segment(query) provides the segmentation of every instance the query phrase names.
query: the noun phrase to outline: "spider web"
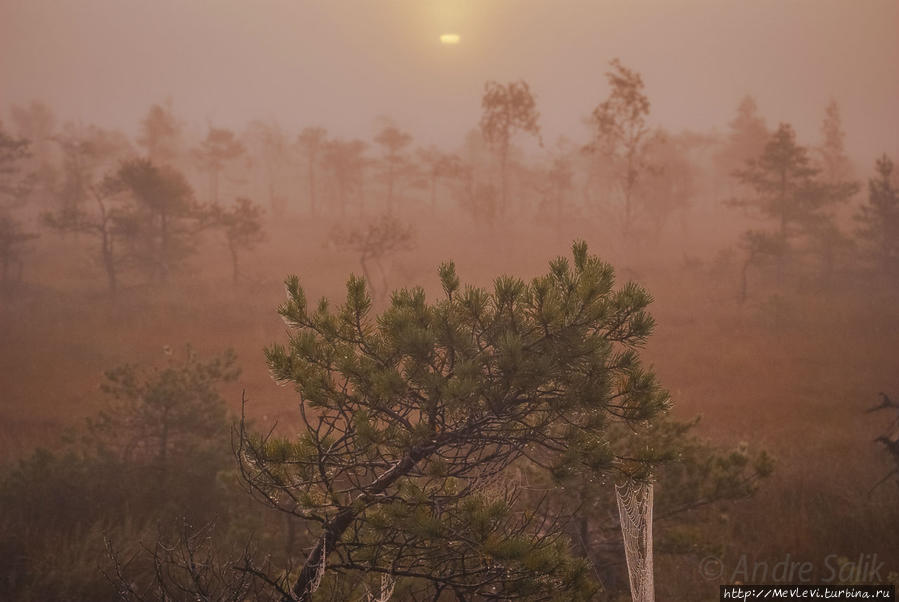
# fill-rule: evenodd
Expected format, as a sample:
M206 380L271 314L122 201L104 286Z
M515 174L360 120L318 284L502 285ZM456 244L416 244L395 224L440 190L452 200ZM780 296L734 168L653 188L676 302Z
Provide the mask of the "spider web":
M628 480L623 484L615 485L616 494L629 577L630 588L633 602L654 602L652 535L653 487L651 482Z

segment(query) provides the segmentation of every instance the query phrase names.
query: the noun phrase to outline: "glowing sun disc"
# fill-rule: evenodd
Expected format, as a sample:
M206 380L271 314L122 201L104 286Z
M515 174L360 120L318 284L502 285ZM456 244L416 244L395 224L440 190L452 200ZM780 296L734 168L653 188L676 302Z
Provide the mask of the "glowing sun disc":
M445 45L454 45L460 43L460 36L457 34L441 34L440 39L441 43Z

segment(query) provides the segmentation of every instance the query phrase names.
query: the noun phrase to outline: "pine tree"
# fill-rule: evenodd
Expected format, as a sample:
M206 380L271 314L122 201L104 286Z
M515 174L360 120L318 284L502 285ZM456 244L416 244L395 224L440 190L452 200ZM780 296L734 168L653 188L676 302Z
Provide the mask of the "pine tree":
M807 149L796 142L795 132L789 124L781 124L778 129L771 137L760 156L747 161L745 167L734 172L734 176L756 194L752 197L729 200L730 205L744 208L774 222L774 230L765 235L772 239L777 239L777 272L779 281L786 260L789 255L791 241L800 235L815 237L829 232L824 226L832 222L833 216L827 211L835 204L846 201L857 189L857 184L850 182L825 183L819 178L820 170L813 166ZM837 239L831 235L828 240L836 244Z
M183 174L168 166L158 166L148 159L132 159L122 163L115 175L115 179L122 188L129 192L134 201L133 214L143 219L130 219L125 234L130 254L147 269L156 280L165 281L193 250L197 228L197 220L204 217L203 212L194 200L193 191Z
M831 183L836 183L849 179L852 171L851 163L845 151L845 133L842 126L842 121L839 106L835 100L831 100L825 111L825 117L821 125L822 142L817 150L820 156L822 173L826 180Z
M232 263L232 273L234 284L238 282L239 274L239 253L250 250L266 239L262 224L263 209L248 198L241 197L237 199L235 205L226 209L216 205L212 210L212 220L223 231Z
M877 177L869 180L867 202L860 207L856 217L859 227L858 234L862 245L873 266L883 274L894 278L899 275L899 192L893 181L894 164L888 156L884 154L876 162Z
M757 104L752 96L747 95L743 98L738 106L736 116L729 123L729 129L724 146L716 156L716 161L723 173L729 175L735 170L742 168L747 161L760 155L763 151L770 134L764 120L759 113Z
M257 436L242 430L238 452L243 476L261 499L305 521L313 534L312 549L283 599L308 600L321 578L340 598L371 576L383 575L406 595L516 597L588 599L595 590L584 561L573 557L562 527L568 518L546 500L526 499L513 477L530 470L588 476L603 473L645 474L656 458L655 452L638 455L606 436L616 423L640 431L666 413L669 398L637 354L653 328L648 293L631 282L614 290L613 269L576 243L573 260L556 258L547 274L528 283L505 276L496 279L492 290L461 286L452 263L439 268L445 297L430 304L421 289L397 291L381 316L371 316L372 303L363 279L349 279L345 304L333 310L326 300L311 308L296 277L287 280L288 299L279 311L291 329L290 342L267 349L268 364L275 378L297 388L304 427L296 440Z
M152 161L158 164L168 164L174 161L180 151L181 143L182 126L177 119L174 114L171 100L167 100L163 105L155 104L150 107L146 116L141 122L138 144L145 148L147 157Z
M213 203L217 203L219 199L219 182L221 171L228 163L237 159L244 155L246 150L242 142L235 135L230 129L210 127L206 137L202 142L199 147L194 150L194 155L202 167L208 171L210 179L210 196L209 200Z

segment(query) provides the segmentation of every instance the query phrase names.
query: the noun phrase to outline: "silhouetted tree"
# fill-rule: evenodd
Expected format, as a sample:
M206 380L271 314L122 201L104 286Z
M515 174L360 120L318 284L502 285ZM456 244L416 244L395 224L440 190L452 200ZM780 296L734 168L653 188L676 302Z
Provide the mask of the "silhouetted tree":
M748 209L774 221L778 240L786 246L783 253L778 255L777 270L779 280L789 249L789 241L798 234L812 235L821 228L822 222L833 218L825 210L833 204L847 200L857 189L857 184L844 182L828 184L816 179L820 171L812 165L806 148L797 144L795 134L790 124L781 124L771 138L760 156L747 162L745 168L734 172L735 177L755 192L755 197L728 201L731 205Z
M249 199L241 197L237 199L235 205L229 208L215 206L213 210L213 219L218 226L222 228L227 244L232 263L233 282L236 284L240 275L238 261L240 253L251 250L266 239L262 224L263 209Z
M899 194L893 180L894 165L890 158L884 154L876 162L877 177L869 179L867 202L860 206L855 218L859 225L858 232L861 246L875 268L883 274L891 278L899 277Z
M156 104L152 105L147 114L141 123L138 144L145 148L147 157L152 161L158 164L164 164L172 162L178 154L181 141L181 125L174 115L171 101L169 99L164 105Z
M44 223L57 231L83 233L95 237L99 246L98 257L106 275L108 289L110 296L115 297L118 289L119 273L129 256L123 246L136 235L140 225L140 216L123 201L123 184L111 173L100 181L90 184L87 192L94 199L95 209L90 211L81 206L64 207L55 211L44 213L43 218Z
M235 380L239 374L234 353L230 351L204 362L191 347L187 346L183 354L167 349L167 367L148 369L129 364L108 371L102 389L111 398L107 407L89 422L89 441L103 450L113 452L129 462L136 461L154 466L165 475L173 463L197 462L197 469L206 462L220 463L227 444L226 406L216 388L219 383Z
M31 240L37 238L37 234L27 232L21 223L5 211L0 211L0 265L2 265L2 278L0 282L6 287L11 281L21 281L24 264L24 255L26 248L26 243ZM13 268L16 268L13 276Z
M414 230L412 226L404 223L392 213L387 212L377 218L357 227L346 230L340 227L333 231L332 236L336 244L340 247L348 249L358 254L365 280L374 298L378 300L378 294L385 294L388 286L387 275L383 262L385 258L399 252L412 249L414 245ZM375 282L372 268L376 268L380 277L380 282Z
M609 163L621 192L624 206L623 234L628 235L631 231L634 207L633 203L636 186L648 168L645 153L647 140L650 131L646 121L650 108L650 102L644 92L644 85L640 74L627 68L616 58L610 62L612 70L605 74L611 89L608 98L596 107L591 115L591 125L593 129L593 141L586 148L587 152L600 154Z
M486 83L482 103L483 114L480 123L480 128L484 139L494 150L499 157L501 179L499 213L505 214L508 203L508 164L512 139L518 131L540 137L540 131L538 123L539 115L536 109L536 101L526 81L511 82L506 85L491 81Z
M82 127L69 126L54 138L63 153L63 180L60 188L57 192L63 212L77 213L81 208L82 204L92 196L92 191L107 172L113 169L116 163L133 154L131 145L126 136L120 132L108 130L94 126Z
M257 148L253 154L261 161L264 171L270 210L274 216L282 217L286 209L286 198L279 189L279 184L283 168L288 166L290 161L288 137L277 122L267 123L253 120L247 128L245 136L248 144Z
M0 210L21 206L25 201L32 187L33 179L27 172L26 161L31 156L29 148L29 140L22 138L15 138L5 132L0 123Z
M136 202L135 210L144 217L136 228L129 230L128 244L133 255L147 268L156 280L166 281L170 274L192 251L197 230L197 219L203 216L193 197L193 191L182 174L169 166L160 167L147 159L138 158L126 161L122 163L115 176Z
M839 106L835 100L831 100L825 111L825 117L821 125L822 142L817 150L820 157L822 174L826 181L833 184L851 179L852 166L845 150L845 133L843 129Z
M17 135L30 141L32 150L40 154L43 160L50 158L44 155L49 151L52 145L52 139L56 132L57 119L52 110L45 104L39 101L32 101L24 106L13 105L10 109L10 113Z
M218 203L219 189L219 177L224 165L244 155L246 151L244 146L230 129L210 127L206 137L198 148L194 149L194 154L204 169L208 171L210 178L210 202Z
M316 196L316 172L319 156L324 148L326 143L327 133L325 129L316 127L308 127L303 129L297 138L297 144L305 155L307 167L307 178L309 202L309 210L311 214L315 215L317 211Z
M341 216L345 216L348 203L351 196L355 191L361 205L361 198L363 183L365 164L364 154L366 147L365 143L359 140L346 141L342 140L332 140L327 142L324 149L323 162L324 167L331 173L336 193L336 202L338 210Z
M452 181L452 190L460 208L470 216L476 225L485 225L493 229L498 212L498 199L499 195L496 187L484 173L489 160L489 148L480 130L472 130L467 133L461 153L459 168Z
M646 170L641 181L637 184L636 189L639 193L640 206L644 209L645 217L652 225L654 238L658 239L673 214L687 210L696 185L695 168L688 158L688 149L682 140L659 129L654 135L647 139L645 151Z
M741 101L737 109L737 114L729 124L729 130L723 147L716 157L716 161L723 173L727 175L730 182L736 181L729 177L734 171L743 168L748 160L758 157L762 153L770 135L764 120L759 114L757 104L752 96L747 95Z
M387 124L379 131L374 140L383 149L381 177L385 183L386 191L386 207L388 211L394 210L395 190L402 178L408 174L411 165L404 151L412 142L412 136L391 124Z
M458 178L462 169L461 161L457 155L444 152L434 145L417 150L418 157L424 166L428 182L430 197L430 203L432 210L436 208L438 183L442 179Z
M28 149L30 157L23 162L24 171L29 174L29 198L44 204L56 197L57 178L56 165L58 159L54 139L57 133L57 118L51 109L40 101L32 101L24 106L12 105L10 109L11 120L16 136L29 142Z

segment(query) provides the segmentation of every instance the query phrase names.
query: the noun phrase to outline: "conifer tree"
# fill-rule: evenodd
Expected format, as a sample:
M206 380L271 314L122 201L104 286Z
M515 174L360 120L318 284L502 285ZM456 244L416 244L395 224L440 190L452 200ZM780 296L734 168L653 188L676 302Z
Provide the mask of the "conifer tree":
M831 100L825 109L825 117L821 125L822 142L817 150L821 161L822 174L828 182L835 183L849 179L852 171L851 163L845 151L845 133L842 126L842 121L839 106L835 100Z
M263 209L248 198L241 197L237 199L235 205L226 209L216 205L212 208L213 220L222 230L224 234L232 264L232 274L235 285L240 275L239 268L239 254L244 251L251 250L265 239L265 233L262 226Z
M832 216L827 210L835 204L846 201L857 189L857 184L850 182L826 183L819 178L820 170L813 166L806 148L798 144L792 127L784 122L770 138L761 155L747 161L744 168L734 172L734 176L754 192L754 196L729 200L728 204L746 209L774 222L772 231L765 234L769 239L777 239L776 265L779 281L786 260L790 252L790 241L801 235L812 237L822 234L828 235L829 230L823 226L832 220ZM835 243L838 239L830 235L829 240Z
M739 104L734 119L729 122L729 128L723 147L715 156L715 160L721 172L729 176L735 171L745 166L746 161L755 158L763 151L770 134L763 118L759 113L757 104L752 96L746 95Z
M126 262L128 255L124 248L129 236L133 236L138 227L139 217L132 209L122 202L122 185L112 174L108 174L104 179L89 185L88 194L94 199L94 211L89 211L82 207L67 207L51 212L47 212L42 215L43 222L49 227L60 232L70 232L83 233L95 238L98 245L97 257L106 275L109 296L114 298L118 292L120 272Z
M893 181L893 161L885 154L876 161L877 177L869 180L867 202L860 207L856 217L859 227L858 233L865 252L876 269L885 275L895 277L899 274L899 192Z
M147 157L152 161L158 164L168 164L174 161L180 150L182 133L182 126L174 115L172 103L170 99L164 103L152 105L147 114L140 124L140 133L137 141L140 146L144 147Z
M228 163L237 159L245 154L246 149L242 143L231 130L224 128L218 128L210 127L206 137L202 142L199 147L194 150L194 155L202 167L207 170L210 178L210 195L209 200L213 203L217 203L219 199L219 182L221 171Z
M144 265L156 280L165 281L193 249L197 227L197 220L205 217L204 213L195 201L192 189L183 174L171 167L157 165L147 159L132 159L122 163L115 175L115 179L131 196L134 202L134 215L142 217L140 221L131 220L127 241L132 255L136 260Z
M338 597L346 597L381 578L408 598L426 593L435 600L443 592L459 597L588 599L595 589L584 560L573 557L563 527L569 517L548 501L527 499L513 476L532 470L565 475L645 475L662 451L644 447L639 453L607 435L612 425L627 425L639 433L665 414L669 398L637 353L653 329L649 294L632 282L615 289L613 269L578 243L573 248L573 262L561 257L551 262L549 273L528 283L503 275L490 290L461 285L452 262L439 268L444 298L429 303L421 289L397 291L381 316L371 316L372 302L363 279L350 277L345 304L333 309L327 301L310 306L296 276L287 280L288 299L279 311L291 329L290 340L266 350L273 377L297 388L304 427L297 439L256 436L242 428L237 453L248 488L266 502L303 520L310 528L313 547L283 598L309 600L322 581Z

